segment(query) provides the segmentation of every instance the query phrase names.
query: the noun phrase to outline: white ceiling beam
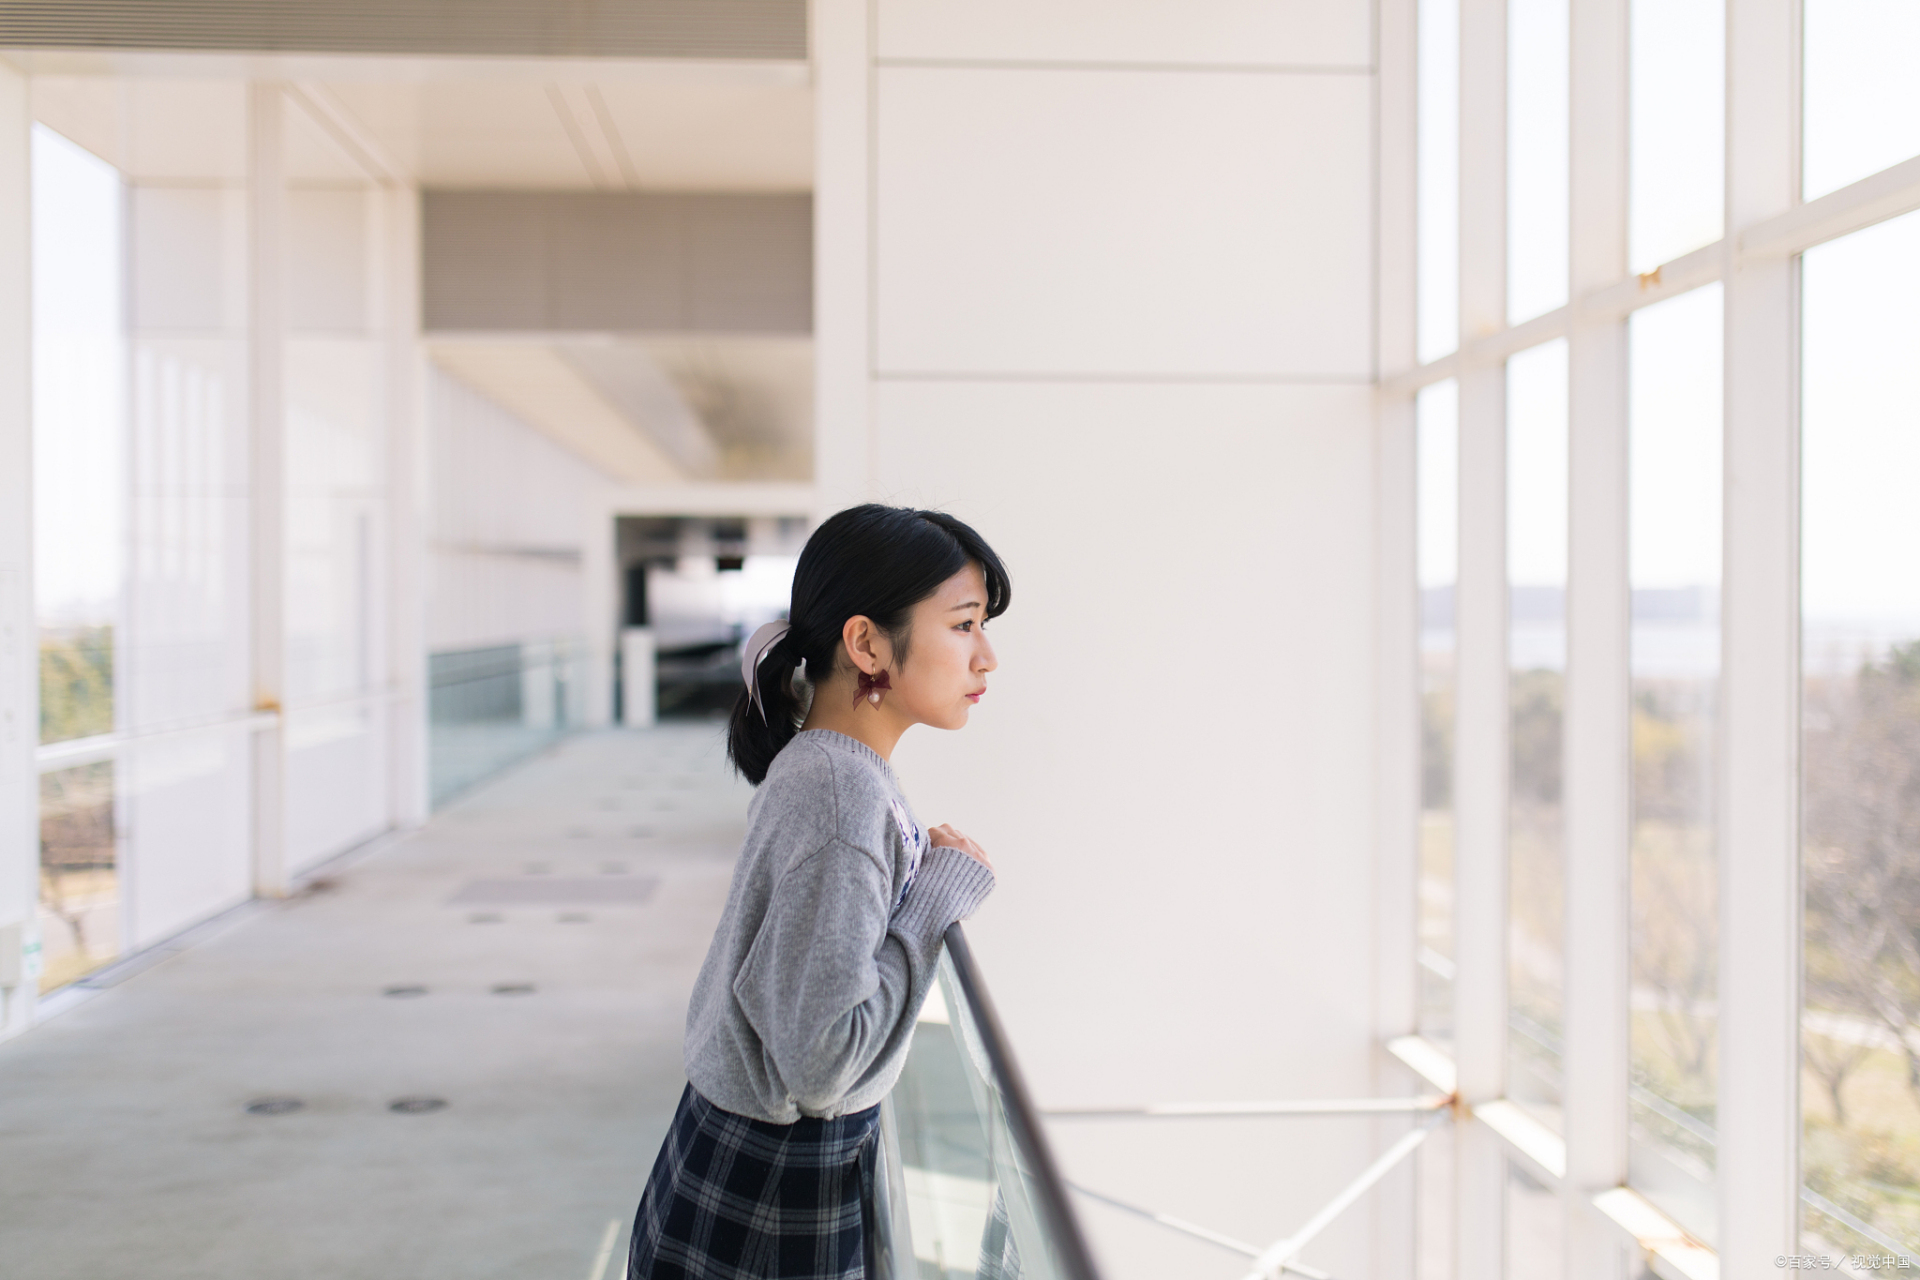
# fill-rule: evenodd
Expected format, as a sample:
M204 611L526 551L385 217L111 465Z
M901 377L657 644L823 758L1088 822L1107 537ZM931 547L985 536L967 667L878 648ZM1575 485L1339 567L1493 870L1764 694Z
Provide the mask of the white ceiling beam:
M412 176L350 110L322 83L316 81L288 82L285 87L286 97L324 132L378 184L393 186L407 185Z

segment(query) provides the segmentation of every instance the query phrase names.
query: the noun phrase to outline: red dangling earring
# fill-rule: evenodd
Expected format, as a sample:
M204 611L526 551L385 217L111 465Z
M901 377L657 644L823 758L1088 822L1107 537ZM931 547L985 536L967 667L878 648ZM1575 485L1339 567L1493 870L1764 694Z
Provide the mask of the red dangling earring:
M889 674L885 669L874 675L869 675L863 671L858 673L858 691L856 703L863 698L876 707L880 705L883 693L891 689Z

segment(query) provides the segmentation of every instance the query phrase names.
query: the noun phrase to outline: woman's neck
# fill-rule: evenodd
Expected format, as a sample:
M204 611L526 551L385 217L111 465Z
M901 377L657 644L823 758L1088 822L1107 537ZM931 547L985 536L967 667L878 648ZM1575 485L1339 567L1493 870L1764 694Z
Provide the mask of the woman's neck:
M835 732L858 741L889 762L893 750L900 738L913 722L897 715L884 697L877 707L858 695L852 679L836 679L817 686L801 731L822 730Z

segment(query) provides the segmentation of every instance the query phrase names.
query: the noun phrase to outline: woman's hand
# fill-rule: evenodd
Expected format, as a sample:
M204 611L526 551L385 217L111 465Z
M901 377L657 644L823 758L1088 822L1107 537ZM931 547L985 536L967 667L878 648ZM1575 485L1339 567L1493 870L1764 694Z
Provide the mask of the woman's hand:
M930 843L933 847L948 847L955 848L965 853L991 870L992 864L983 850L972 840L950 825L943 824L929 828L928 832Z

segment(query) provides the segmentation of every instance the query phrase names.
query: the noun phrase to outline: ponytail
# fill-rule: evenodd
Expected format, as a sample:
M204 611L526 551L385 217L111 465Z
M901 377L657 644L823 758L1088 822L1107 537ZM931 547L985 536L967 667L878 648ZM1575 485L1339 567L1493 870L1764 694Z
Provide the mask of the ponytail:
M728 755L736 771L756 787L763 781L775 757L800 729L813 691L798 688L803 667L806 681L816 684L830 677L839 661L843 628L848 618L866 615L890 638L899 657L905 658L910 611L971 562L980 565L987 588L987 617L998 617L1010 602L1010 578L998 557L973 528L945 513L868 504L841 511L824 522L809 538L796 568L788 619L791 628L766 651L753 675L760 696L757 707L744 686L735 702L728 729Z

